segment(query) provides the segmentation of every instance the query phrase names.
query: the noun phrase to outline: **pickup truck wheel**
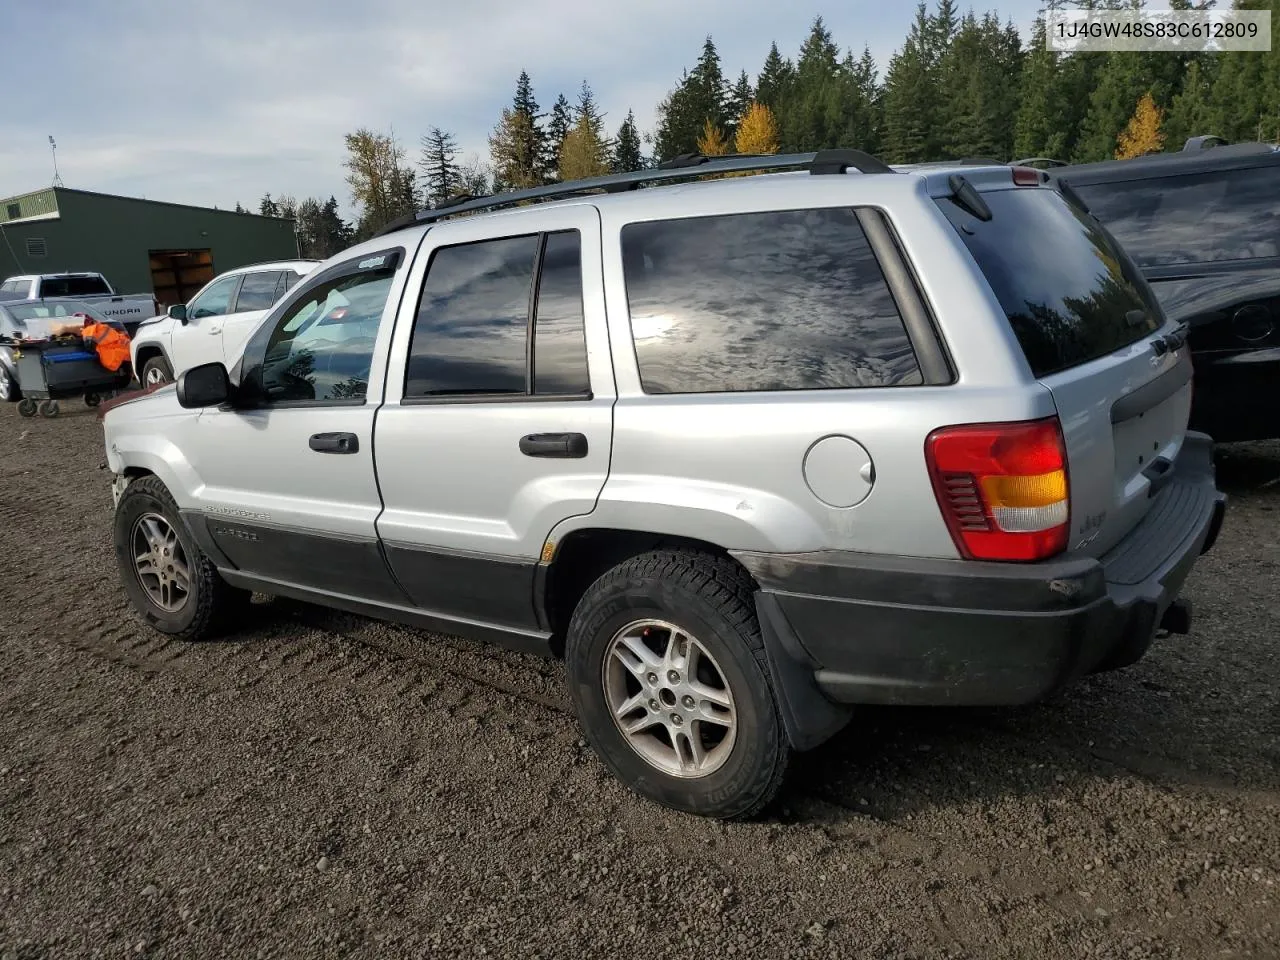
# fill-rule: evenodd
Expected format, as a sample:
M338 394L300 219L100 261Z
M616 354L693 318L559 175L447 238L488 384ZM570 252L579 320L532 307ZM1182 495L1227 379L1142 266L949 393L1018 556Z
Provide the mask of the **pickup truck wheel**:
M743 819L756 815L770 803L782 785L791 755L771 685L749 577L729 559L689 550L658 550L629 559L601 576L586 592L571 617L565 649L571 692L587 740L614 775L644 796L673 809L724 819Z
M128 485L116 510L114 525L115 549L123 585L135 611L143 621L160 632L191 642L207 638L228 620L230 614L242 608L251 595L224 582L215 567L194 542L181 519L171 494L157 477L143 477Z
M144 388L170 382L174 379L171 365L161 356L149 358L143 365L141 372L141 383Z

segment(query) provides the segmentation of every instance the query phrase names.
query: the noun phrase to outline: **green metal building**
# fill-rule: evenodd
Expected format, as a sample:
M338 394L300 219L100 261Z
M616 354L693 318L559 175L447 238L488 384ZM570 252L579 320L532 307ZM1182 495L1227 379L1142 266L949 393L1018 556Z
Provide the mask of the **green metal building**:
M80 271L101 272L119 293L153 293L163 305L184 302L217 273L257 262L298 258L299 250L293 220L55 187L0 200L0 279L14 275Z

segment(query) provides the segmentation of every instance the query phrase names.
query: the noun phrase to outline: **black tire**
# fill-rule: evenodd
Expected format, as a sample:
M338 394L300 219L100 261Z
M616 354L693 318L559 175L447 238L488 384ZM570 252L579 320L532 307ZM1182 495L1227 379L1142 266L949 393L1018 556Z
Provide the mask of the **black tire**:
M152 384L149 379L154 375L159 378L156 382L172 382L174 378L172 369L168 361L162 356L155 356L143 363L139 378L140 385L144 388Z
M42 400L38 406L38 411L41 416L47 418L56 418L60 412L60 403L56 400Z
M18 412L22 417L29 418L35 416L37 409L37 403L34 399L28 398L23 398L18 404Z
M670 549L650 552L631 558L605 573L586 591L571 617L565 648L570 690L586 739L615 776L643 796L676 810L723 819L746 819L761 813L774 798L784 781L792 751L781 722L753 602L754 585L746 573L730 559L694 550ZM664 620L690 632L714 658L734 698L738 725L732 749L721 767L699 778L679 778L654 766L634 749L615 723L606 698L603 669L613 637L628 623L649 617Z
M3 364L0 364L0 395L3 395L3 399L9 402L18 402L22 400L22 391L15 378Z
M136 614L148 625L160 632L187 641L203 640L232 625L251 599L251 593L228 585L219 575L214 564L198 547L181 519L175 502L163 482L152 475L134 481L127 487L115 512L114 525L114 545L122 583ZM152 601L141 583L135 567L132 541L135 522L147 513L160 514L176 533L186 559L190 574L190 590L183 606L175 612L168 612Z
M91 408L96 408L102 401L102 396L97 393L91 392L85 394L84 401L87 406Z

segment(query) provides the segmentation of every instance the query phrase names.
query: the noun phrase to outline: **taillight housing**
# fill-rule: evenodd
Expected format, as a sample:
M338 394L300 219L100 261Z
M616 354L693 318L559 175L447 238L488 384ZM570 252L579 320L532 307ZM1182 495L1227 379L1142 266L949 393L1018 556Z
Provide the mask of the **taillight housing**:
M1046 559L1067 549L1069 526L1069 482L1064 440L1057 417L1034 421L950 426L934 430L926 439L925 454L937 501L957 548L966 559L1022 562Z

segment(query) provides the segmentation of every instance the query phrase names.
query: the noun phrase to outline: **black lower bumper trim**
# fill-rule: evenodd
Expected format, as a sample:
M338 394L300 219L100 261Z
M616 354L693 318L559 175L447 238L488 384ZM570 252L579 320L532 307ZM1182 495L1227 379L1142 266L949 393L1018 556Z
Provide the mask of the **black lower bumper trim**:
M1076 558L1032 564L1004 564L835 552L796 554L734 553L754 576L763 594L757 606L770 609L779 649L812 673L815 686L829 699L842 704L1011 705L1035 701L1082 674L1129 665L1144 655L1197 558L1213 545L1223 522L1226 497L1215 488L1209 437L1188 433L1172 479L1153 501L1148 517L1102 558ZM1175 612L1173 625L1187 627Z

